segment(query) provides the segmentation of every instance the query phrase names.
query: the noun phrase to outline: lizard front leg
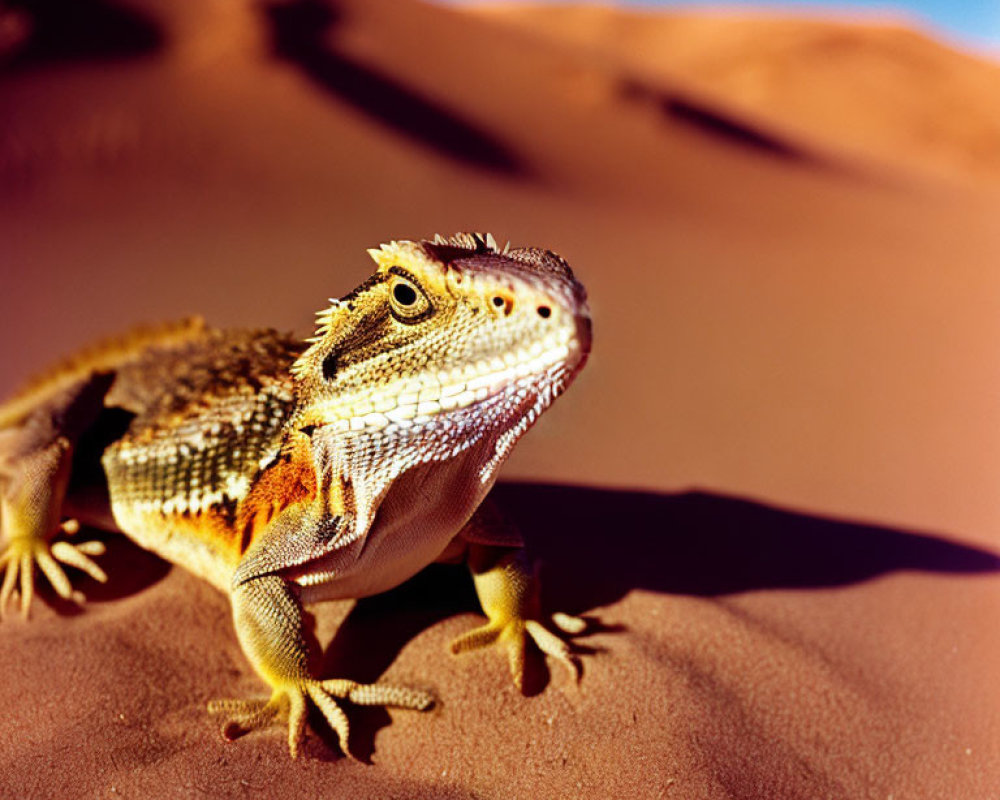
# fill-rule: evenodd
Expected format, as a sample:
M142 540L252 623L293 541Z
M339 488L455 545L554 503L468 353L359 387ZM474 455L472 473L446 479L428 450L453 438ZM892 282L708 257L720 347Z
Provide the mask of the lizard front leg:
M289 752L295 758L304 734L307 704L312 701L337 735L342 752L350 756L348 719L338 700L347 700L358 705L376 705L425 710L433 704L433 697L427 692L383 684L361 684L347 679L318 679L310 670L311 652L303 626L302 606L297 584L278 572L267 571L306 562L335 532L344 519L336 517L325 525L313 523L309 510L293 509L279 517L263 543L249 552L237 570L231 595L235 630L244 652L258 674L272 688L269 699L215 701L209 704L209 711L227 717L222 734L231 739L251 730L287 722Z
M473 517L462 534L469 541L467 560L481 605L488 619L487 623L454 639L449 648L456 654L498 643L506 649L512 678L519 689L523 688L525 673L525 652L528 639L535 643L541 652L555 659L569 671L575 681L579 676L579 666L566 642L548 626L565 635L578 635L586 629L586 621L563 613L552 614L544 624L541 610L539 584L535 570L523 546L510 546L519 538L491 502L487 501ZM505 544L487 544L488 539Z
M268 575L244 582L234 590L232 598L235 629L243 650L259 675L271 686L270 699L213 701L208 710L229 717L222 732L229 740L251 730L287 721L289 750L294 759L304 734L307 701L314 703L337 735L341 749L350 756L348 718L336 700L345 699L357 705L379 705L424 710L434 702L428 693L400 687L377 684L362 684L342 679L316 679L309 671L310 652L303 629L302 609L293 584L278 575Z

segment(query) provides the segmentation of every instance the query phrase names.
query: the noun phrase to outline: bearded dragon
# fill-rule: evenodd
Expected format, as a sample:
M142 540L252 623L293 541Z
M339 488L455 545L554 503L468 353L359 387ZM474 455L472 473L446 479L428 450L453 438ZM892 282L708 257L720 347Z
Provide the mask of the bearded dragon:
M314 676L302 606L326 600L363 597L389 590L433 562L466 559L488 622L451 642L455 654L499 642L506 649L513 680L520 686L529 641L577 675L578 666L566 639L583 631L583 620L563 614L541 616L537 581L518 534L486 497L513 445L584 367L592 333L585 292L564 260L548 250L499 248L492 235L460 234L450 238L392 242L369 251L378 267L367 281L319 313L316 335L305 341L270 330L220 331L197 320L135 331L82 352L36 380L0 409L0 614L18 592L27 617L36 566L60 597L78 600L63 565L106 581L96 558L105 551L101 541L74 543L64 538L82 525L117 532L213 584L230 598L237 638L250 664L272 691L267 699L214 701L208 710L223 716L226 738L286 722L289 752L295 758L304 735L308 703L317 706L349 756L346 702L424 710L434 698L424 690Z

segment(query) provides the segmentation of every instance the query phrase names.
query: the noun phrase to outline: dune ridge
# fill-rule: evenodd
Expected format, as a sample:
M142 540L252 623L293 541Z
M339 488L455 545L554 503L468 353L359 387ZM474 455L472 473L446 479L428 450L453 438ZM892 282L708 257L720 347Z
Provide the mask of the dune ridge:
M469 6L470 11L555 44L584 49L607 66L656 84L663 84L740 118L862 161L937 177L996 186L1000 172L1000 64L949 46L907 20L870 18L862 21L832 20L815 13L796 16L788 12L723 10L713 11L634 10L597 5L488 3Z

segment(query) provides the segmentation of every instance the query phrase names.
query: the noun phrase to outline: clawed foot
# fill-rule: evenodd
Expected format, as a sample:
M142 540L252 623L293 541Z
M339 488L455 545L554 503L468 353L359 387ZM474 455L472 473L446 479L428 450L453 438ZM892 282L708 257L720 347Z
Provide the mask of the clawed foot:
M3 582L0 586L0 618L4 617L10 600L19 584L21 615L27 618L34 591L34 569L36 565L46 577L59 597L78 603L84 598L81 593L73 589L62 565L77 568L103 584L107 579L105 572L92 560L91 556L101 556L105 551L105 544L95 540L74 544L62 540L53 542L33 536L20 536L6 542L0 554L0 572L4 573ZM79 525L73 519L62 524L63 531L71 535L79 530Z
M493 620L454 639L450 645L451 652L457 654L485 647L497 642L506 647L512 677L518 689L523 689L525 673L525 652L528 639L532 640L542 653L555 659L568 670L574 682L579 680L580 670L578 662L572 654L569 644L535 619L512 618L508 620ZM571 636L581 634L587 627L586 621L580 618L557 612L550 617L551 625L563 634Z
M379 684L359 684L350 680L333 679L296 681L275 688L269 700L233 700L211 701L208 706L209 712L227 717L221 733L229 741L251 731L287 721L289 751L293 758L297 757L299 746L304 736L308 698L320 710L329 726L337 735L340 747L345 754L353 758L348 744L349 726L347 717L338 700L347 700L357 705L397 707L424 711L433 705L434 699L429 693L406 688Z

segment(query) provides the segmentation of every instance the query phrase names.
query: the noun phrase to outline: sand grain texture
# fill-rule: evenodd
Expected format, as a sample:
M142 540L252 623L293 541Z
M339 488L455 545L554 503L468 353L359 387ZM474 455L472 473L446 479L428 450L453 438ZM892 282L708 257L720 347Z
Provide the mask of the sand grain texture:
M529 697L516 693L498 656L448 657L446 641L475 623L475 601L461 569L437 568L385 597L316 611L329 650L324 673L431 687L442 701L432 714L362 710L351 715L359 765L339 757L328 732L310 736L302 759L291 763L279 731L224 744L203 709L209 699L262 691L236 644L225 597L124 542L110 545L110 587L81 584L92 600L81 614L42 602L29 625L15 619L0 624L0 797L306 797L995 798L1000 784L1000 495L995 488L1000 469L1000 195L997 191L997 69L900 30L664 15L656 25L620 23L615 53L585 25L521 14L519 21L409 2L165 3L93 4L82 23L6 11L0 23L0 239L3 243L0 384L4 394L41 365L94 337L134 324L201 313L215 323L306 329L325 298L345 292L369 272L363 249L386 239L478 228L564 253L590 290L596 325L593 358L578 382L523 442L505 470L502 492L545 566L547 604L594 618L580 687L537 667ZM849 71L832 68L829 41L845 41ZM849 87L869 73L884 76L864 98ZM927 73L926 91L914 90L913 63ZM931 126L914 139L914 120Z

